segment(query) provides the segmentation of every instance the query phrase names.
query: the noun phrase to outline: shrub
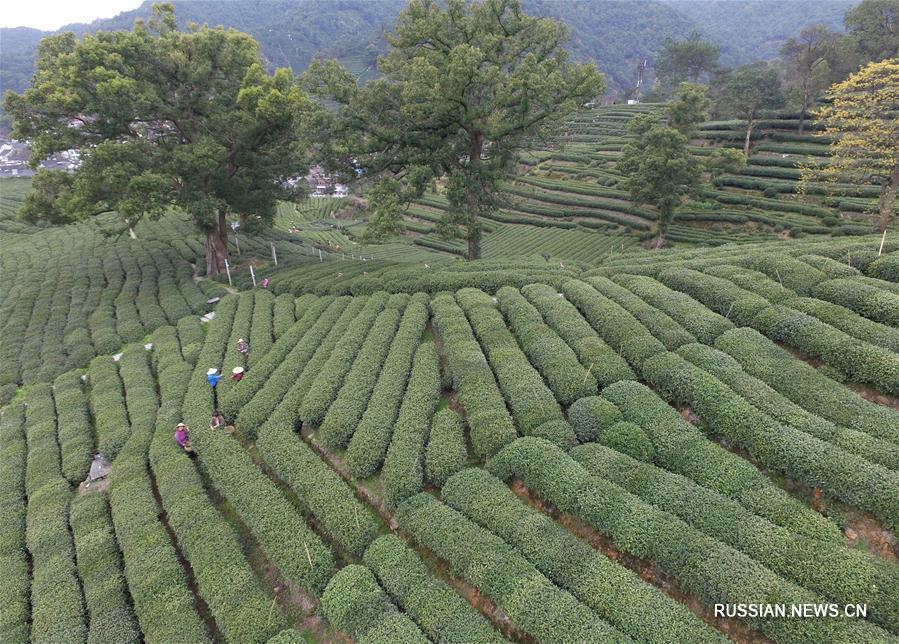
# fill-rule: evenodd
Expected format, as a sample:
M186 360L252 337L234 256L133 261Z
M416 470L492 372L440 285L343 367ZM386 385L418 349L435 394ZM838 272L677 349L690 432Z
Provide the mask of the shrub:
M560 408L552 393L544 384L540 374L531 365L506 326L502 316L495 307L490 297L483 292L473 289L462 289L456 293L457 300L466 314L492 368L520 433L526 435L534 431L540 426L550 421L564 421ZM573 430L566 432L553 432L552 436L569 445L575 442Z
M253 314L249 334L246 338L249 342L250 352L247 360L248 366L254 366L271 349L273 342L273 314L274 296L267 291L255 291Z
M482 644L503 642L503 638L495 632L487 620L449 587L434 577L418 556L395 535L390 534L377 539L365 552L364 563L376 576L381 586L407 615L411 617L431 640L453 644Z
M559 403L567 406L579 398L590 395L595 395L597 391L596 379L582 367L572 349L549 327L544 323L541 315L521 294L518 290L510 287L505 287L497 291L496 297L504 315L522 348L534 366L540 371Z
M429 316L427 298L424 294L415 294L406 309L367 406L364 410L350 442L346 455L347 466L351 474L359 479L369 476L379 469L389 445L394 425L410 373L414 354L418 346Z
M397 521L421 543L450 564L452 571L492 598L514 623L540 641L624 641L628 640L567 592L558 588L511 546L428 494L421 493L405 501L396 512ZM557 449L552 443L540 441Z
M853 279L833 279L819 283L814 291L814 296L843 306L852 310L869 319L899 328L899 294L891 293Z
M665 313L644 301L639 297L625 288L604 277L593 277L586 280L598 292L616 303L626 310L657 338L670 350L687 343L695 341L695 337Z
M367 568L356 564L350 564L339 571L329 582L322 597L322 609L325 616L332 625L359 640L388 642L395 641L428 643L427 639L415 625L406 617L400 614ZM399 623L393 622L384 634L378 629L379 637L368 634L379 628L391 616L399 617ZM384 640L380 634L387 635L390 632L391 637ZM402 635L399 639L391 639Z
M375 386L382 366L386 358L400 321L401 313L394 309L387 309L380 314L371 327L336 396L331 403L320 427L320 435L325 446L332 450L345 447L351 438L369 402L370 396Z
M820 373L809 365L797 359L753 329L741 328L726 333L716 341L715 346L738 360L744 369L807 410L840 425L859 430L899 446L899 412L867 401L857 394Z
M669 287L687 294L698 300L710 309L740 324L747 324L762 310L770 305L768 301L755 293L743 289L728 280L685 268L670 268L659 273L658 279ZM714 338L705 333L706 338L703 342L713 342ZM721 333L727 330L719 327Z
M532 284L523 288L521 292L544 318L548 326L554 330L576 353L581 363L596 380L601 387L620 380L633 379L635 376L625 360L602 340L574 306L558 293L555 288L542 284Z
M379 315L381 307L374 304L365 308L352 322L337 342L327 359L318 371L300 406L300 417L312 426L317 426L321 424L331 403L337 394L369 332ZM389 309L398 308L393 302L402 302L401 309L408 300L408 296L401 294L393 295L384 306ZM384 314L395 330L397 315L396 310L387 310Z
M121 384L115 362L108 356L101 356L92 360L88 373L91 390L91 400L98 451L110 461L116 457L130 434L130 427L125 410Z
M295 299L292 294L286 293L277 296L274 301L273 308L273 324L272 328L273 336L275 340L279 339L294 323L298 318L295 316L298 311L301 319L307 308L315 302L317 298L313 295L307 294Z
M423 479L423 452L427 440L431 419L436 408L440 393L439 361L433 343L422 343L416 351L408 386L405 392L393 433L391 443L386 455L381 479L388 502L394 505L421 490Z
M743 266L759 271L778 281L786 288L791 289L802 295L810 294L817 284L828 279L827 274L798 259L782 253L752 253L744 256L741 262Z
M640 426L651 440L656 454L656 464L674 473L680 474L698 483L733 499L754 513L797 533L822 540L839 541L842 537L835 525L781 490L750 463L711 441L650 389L636 382L620 382L603 391L603 397L618 407L625 419Z
M580 442L594 442L598 440L600 435L622 419L620 411L610 402L597 396L583 398L575 402L568 410L568 417Z
M455 389L466 412L475 456L479 459L487 458L514 439L517 435L496 382L494 375L475 338L464 313L450 293L443 293L433 297L431 304L436 328L443 341L444 351Z
M754 294L771 303L780 303L797 295L795 291L786 287L779 281L771 278L759 271L728 265L715 265L702 268L702 272L731 282L748 293ZM749 320L754 314L748 310L744 320ZM712 303L703 301L706 305L711 307ZM669 271L665 271L662 276L667 275ZM742 320L737 321L745 325ZM689 276L693 276L692 271Z
M22 404L6 406L0 416L0 462L4 463L0 471L0 561L0 567L4 572L4 582L0 587L0 605L4 606L0 614L0 640L16 643L26 643L29 639L29 594L31 581L28 554L26 547L26 512L25 481L27 449L25 431L25 408Z
M428 442L426 458L427 479L436 486L441 487L450 476L467 465L468 457L465 441L463 422L462 418L451 409L444 409L437 412L433 419Z
M651 441L641 427L633 423L624 421L616 423L600 434L598 442L605 446L643 462L650 463L655 462L655 451Z
M811 298L795 298L783 302L786 306L793 308L818 319L835 328L851 336L869 343L880 346L894 353L899 354L899 329L870 320L843 306L822 300Z
M823 322L802 312L779 305L775 305L760 313L753 321L752 326L774 340L784 342L807 354L819 357L822 361L846 374L851 379L870 384L887 393L899 394L899 355L882 348L854 338Z
M766 467L801 481L811 487L818 487L828 494L856 506L870 511L890 525L899 527L899 475L793 428L781 425L754 407L715 377L685 360L677 354L661 354L644 365L644 377L670 398L689 404L710 429L726 437L736 445L746 449Z
M814 267L823 272L832 278L854 277L860 275L859 271L855 268L826 256L809 254L798 256L798 259Z
M490 463L490 471L503 480L515 478L561 510L574 514L611 539L617 548L634 556L654 561L659 569L675 577L707 606L722 602L737 602L746 597L773 596L787 603L800 603L822 601L818 596L784 579L746 555L702 533L678 518L647 503L611 482L592 476L579 464L551 443L530 437L518 440L499 453ZM786 620L774 618L748 618L748 623L774 639L828 641L841 639L858 640L878 639L887 636L882 630L868 623L852 619L814 620Z
M682 605L673 600L626 568L604 556L558 523L524 503L500 480L482 469L467 469L452 477L442 491L444 502L507 542L556 585L570 592L578 599L635 641L648 642L668 642L673 641L708 642L719 641L719 636Z
M734 326L732 322L709 309L687 295L670 289L650 277L621 275L615 278L615 281L628 289L643 300L668 315L699 341L708 344L721 334Z
M177 323L177 332L182 354L185 361L192 365L196 365L196 360L202 347L205 337L200 319L196 317L190 316L179 319Z
M54 383L54 396L56 408L62 412L62 418L59 424L58 432L61 454L61 470L64 477L73 485L85 480L89 470L92 456L93 438L88 400L82 389L82 378L78 372L70 372L57 377Z
M885 254L871 261L867 267L866 271L868 275L872 277L899 283L899 250L894 252Z

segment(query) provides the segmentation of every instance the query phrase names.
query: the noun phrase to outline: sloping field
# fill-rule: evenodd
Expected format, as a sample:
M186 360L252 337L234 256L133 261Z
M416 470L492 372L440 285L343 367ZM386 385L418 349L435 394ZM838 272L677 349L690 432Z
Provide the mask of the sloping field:
M273 293L259 289L223 296L208 324L190 313L146 324L137 288L141 334L83 364L65 365L19 390L0 415L0 566L1 642L359 641L364 642L713 642L887 642L899 635L899 245L889 241L880 257L878 236L784 241L648 253L606 247L595 266L535 259L433 264L302 260L273 275ZM819 619L716 616L716 603L838 604L840 615ZM96 450L113 460L108 483L81 486ZM207 368L246 367L244 380L208 386ZM187 455L172 440L175 423L190 424L193 454ZM217 407L228 421L226 429L209 429L210 413ZM865 604L867 618L844 615L843 606ZM174 284L184 258L155 253L175 266ZM249 357L237 352L237 339L249 339ZM122 246L120 265L140 250ZM5 292L4 311L21 298Z

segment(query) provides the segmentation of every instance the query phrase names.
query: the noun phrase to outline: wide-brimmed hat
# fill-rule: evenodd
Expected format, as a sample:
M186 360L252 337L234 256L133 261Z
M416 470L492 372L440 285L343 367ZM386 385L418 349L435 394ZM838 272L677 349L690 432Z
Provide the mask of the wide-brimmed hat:
M177 424L176 428L185 427L186 429L187 425L185 423L181 422Z
M244 372L244 368L242 367L235 367L232 369L232 373L235 374L243 373Z
M212 375L216 373L217 373L218 370L215 368L211 368L207 371L207 375Z
M243 342L246 341L242 338L239 338L238 341L239 342Z

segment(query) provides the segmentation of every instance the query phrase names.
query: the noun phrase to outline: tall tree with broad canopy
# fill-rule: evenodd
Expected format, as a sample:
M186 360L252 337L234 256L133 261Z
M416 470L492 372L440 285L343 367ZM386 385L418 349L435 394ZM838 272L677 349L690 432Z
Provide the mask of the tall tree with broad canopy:
M899 0L864 0L847 12L844 20L849 36L854 42L859 52L864 58L863 62L880 61L899 56Z
M696 83L684 82L679 85L677 93L666 109L667 120L668 124L686 137L691 138L696 135L698 125L707 119L711 102L708 96L708 86Z
M899 78L899 60L894 59L875 63L870 63L844 81L832 86L829 92L830 104L819 111L818 116L825 125L824 135L832 138L830 163L821 166L803 168L800 189L810 181L835 182L872 183L881 185L878 211L878 224L881 232L885 231L891 222L899 213L897 194L899 190Z
M704 39L698 31L694 31L684 41L677 41L670 37L666 38L656 60L655 67L657 76L663 84L672 87L684 81L698 83L704 75L709 75L716 69L720 52L719 48L713 43Z
M785 103L781 92L780 83L776 70L765 62L742 66L724 75L718 88L717 105L719 111L739 117L746 121L746 133L743 150L745 158L749 156L753 129L762 111L779 108Z
M619 185L629 192L634 202L655 205L658 212L655 229L657 237L655 247L660 248L666 243L667 231L684 196L696 188L701 174L701 167L689 152L686 137L674 128L664 125L657 114L644 114L636 117L629 123L629 130L637 138L624 147L617 169L624 176Z
M437 181L443 184L449 207L439 229L447 237L463 237L467 242L469 260L480 257L481 217L499 208L498 183L513 171L517 151L527 147L550 126L602 92L603 79L592 64L573 64L563 46L568 38L567 28L557 21L525 15L518 0L487 0L471 3L464 0L412 0L397 19L394 34L388 35L389 51L378 63L383 77L357 89L333 61L313 63L306 82L331 88L332 97L345 104L341 119L352 142L345 147L368 176L379 179L368 195L371 215L365 237L373 242L401 231L401 217L408 203Z
M835 55L840 37L838 33L830 31L825 25L808 25L802 29L797 37L790 38L781 48L780 53L783 58L786 88L799 106L800 115L798 129L798 134L803 134L806 117L813 101L832 81L831 58Z
M54 152L72 148L81 152L82 164L71 174L40 169L35 175L35 191L23 205L22 217L64 223L115 209L131 226L143 216L156 217L171 209L187 212L206 237L206 274L222 273L228 254L229 217L236 217L248 231L272 223L277 201L300 196L285 183L289 177L306 173L309 145L305 138L320 109L302 92L288 68L266 74L256 40L235 30L192 25L187 31L178 31L171 4L155 5L153 20L136 22L132 31L102 32L79 41L71 32L48 38L41 42L33 84L20 95L9 93L3 107L14 119L13 136L32 141L32 165Z

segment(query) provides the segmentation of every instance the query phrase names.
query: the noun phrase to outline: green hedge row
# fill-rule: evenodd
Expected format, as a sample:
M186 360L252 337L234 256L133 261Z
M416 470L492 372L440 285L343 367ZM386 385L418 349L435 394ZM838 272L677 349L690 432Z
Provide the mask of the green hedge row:
M747 206L770 212L785 212L796 213L822 219L834 215L833 211L827 208L798 201L792 200L768 198L716 189L700 189L699 194L704 198L726 204Z
M63 420L58 429L58 437L61 453L61 470L64 477L72 484L78 484L86 478L90 467L93 445L93 431L88 400L83 389L82 376L77 372L68 372L57 377L53 384L55 402L58 409L65 410Z
M453 382L453 386L466 413L472 444L476 458L484 459L493 455L503 446L516 438L516 431L492 371L474 335L467 319L451 293L440 293L433 298L431 304L435 326L443 342L443 350Z
M409 499L399 507L396 516L400 525L407 530L421 543L450 564L453 574L461 577L493 599L515 624L539 641L584 642L629 642L629 638L615 629L566 591L558 588L512 546L428 494L422 493ZM540 441L554 449L560 449L545 441Z
M542 316L548 326L557 333L575 352L581 363L596 380L599 386L606 386L616 381L634 379L635 375L624 359L598 336L596 332L572 304L559 294L556 289L544 284L530 284L520 291Z
M747 449L753 457L769 469L786 475L857 507L870 511L894 529L899 525L899 474L811 436L793 427L782 425L756 408L715 377L676 354L668 353L654 357L644 365L643 376L668 398L688 404L713 432L724 436L735 445Z
M12 644L26 644L29 640L29 621L30 565L26 548L26 511L25 482L27 449L25 431L25 407L19 404L6 406L0 414L0 462L4 463L0 471L0 567L4 572L4 582L0 587L0 640Z
M601 533L610 537L617 548L634 556L655 562L659 569L675 577L685 589L708 606L720 603L741 603L750 598L763 602L820 603L822 598L788 581L737 550L708 536L676 517L648 503L607 480L592 476L579 464L557 447L543 440L528 437L520 439L500 452L490 463L490 470L502 480L517 479L559 509L583 519ZM746 619L748 623L776 641L789 642L834 641L880 641L889 639L889 635L872 624L846 618L803 620L756 618Z
M231 380L230 376L234 367L248 368L247 360L237 349L238 339L249 340L255 302L255 293L251 291L246 291L236 295L238 302L237 310L234 316L229 340L226 345L224 355L220 362L199 365L207 369L211 367L218 368L223 377L216 387L218 399L223 399L236 383ZM250 354L254 349L250 344Z
M271 353L270 358L263 361L222 399L224 413L236 414L235 427L243 436L252 436L291 389L295 387L309 362L320 350L327 338L332 338L335 330L342 331L367 303L368 297L340 298L329 303L327 298L321 298L295 326ZM320 315L316 316L320 305L327 305ZM285 352L284 358L279 357Z
M733 499L754 513L799 534L826 541L840 542L843 536L834 524L779 488L750 463L710 440L697 428L683 419L680 414L646 386L635 382L620 382L603 390L602 397L618 407L624 419L640 426L652 441L656 457L656 464Z
M844 306L820 299L798 297L785 301L785 305L812 316L841 331L860 340L882 347L894 353L899 354L899 328L892 327L869 319Z
M345 378L377 319L388 318L391 337L395 330L399 315L397 307L401 313L410 296L403 294L391 295L385 306L386 310L382 315L380 306L367 306L352 322L339 339L325 362L314 372L315 376L300 406L300 416L304 422L316 427L321 424L332 402L336 398ZM385 351L388 343L378 343L378 348L383 347Z
M482 469L467 469L452 477L441 492L446 503L510 544L551 581L566 590L622 632L639 642L723 642L724 638L694 615L683 605L672 599L628 569L606 557L547 516L534 509L521 500L501 481Z
M791 289L801 295L811 295L817 284L828 279L828 274L798 259L784 253L749 253L741 258L740 265L759 271L782 284L786 288Z
M271 600L262 589L256 576L246 559L235 531L209 499L200 474L192 461L172 439L173 428L180 421L183 400L193 368L182 360L177 343L161 341L168 327L162 327L153 335L154 353L157 365L156 374L160 389L160 406L156 418L156 429L150 447L149 460L157 485L163 509L183 555L189 562L200 594L206 602L220 634L229 641L263 642L286 623L281 611L273 609Z
M899 566L868 553L849 549L842 544L825 542L796 535L751 513L737 503L685 478L649 464L645 464L606 446L592 444L575 447L569 455L594 476L615 484L664 511L674 515L698 530L740 551L779 574L806 588L837 602L867 604L871 610L870 619L894 631L899 621Z
M498 644L504 640L491 626L489 622L448 586L434 577L420 558L397 536L390 534L377 539L365 552L364 563L376 576L380 584L403 611L416 622L429 639L448 644Z
M130 429L124 403L123 391L116 364L109 356L101 356L92 360L88 372L88 376L91 389L91 405L97 442L97 451L110 461L114 460L129 437Z
M456 299L465 313L495 374L520 434L530 435L551 421L565 421L561 410L554 396L544 383L538 371L532 367L526 355L522 352L491 297L481 291L473 289L462 289L456 293ZM565 425L553 425L554 432L543 437L564 446L572 447L576 442L573 430Z
M744 369L810 412L844 426L862 431L876 437L899 445L899 412L870 402L849 389L820 373L813 367L796 358L753 329L741 328L726 333L716 341L715 346L738 360Z
M76 495L72 502L70 520L76 551L78 569L89 614L88 642L92 644L109 643L142 642L142 636L130 605L118 547L114 533L107 500L103 492L88 492Z
M620 275L613 280L625 287L641 299L658 309L673 319L700 342L710 344L721 334L734 327L732 322L711 310L688 295L672 290L651 277Z
M350 473L356 478L364 478L372 475L380 468L389 445L394 425L410 374L414 355L426 326L429 316L428 299L425 294L416 294L411 300L405 311L395 337L379 374L367 406L362 411L346 453L346 462Z
M614 301L602 295L590 284L577 280L570 280L563 285L562 291L566 298L572 302L591 325L599 336L624 358L634 369L639 369L644 361L653 355L665 351L665 345L659 340L635 317L627 310ZM623 291L627 291L607 280L607 283ZM644 304L646 309L656 310ZM682 344L688 342L685 336ZM631 294L634 299L639 299Z
M899 295L875 287L852 279L832 279L818 284L814 291L814 296L846 307L871 320L899 328Z
M752 326L773 340L784 342L806 354L818 357L826 364L836 368L853 380L870 384L887 393L899 394L899 355L883 348L852 337L818 319L791 308L779 305L774 305L759 313L753 321Z
M273 305L272 320L272 333L274 340L278 340L285 332L292 327L297 319L296 314L298 311L301 317L309 306L318 299L313 295L309 294L304 295L299 298L295 298L292 294L285 293L275 297Z
M524 298L516 288L504 287L495 293L499 305L514 334L533 365L540 371L559 403L567 406L579 398L590 395L595 395L597 391L597 381L581 364L573 351L558 334L545 324L538 310Z
M654 306L649 304L629 290L604 277L589 277L585 281L603 296L615 302L630 314L668 349L673 350L682 345L696 341L696 337L668 315Z
M205 334L202 325L202 323L198 317L190 316L178 320L176 328L179 341L181 346L181 350L184 360L194 366L198 356L205 340Z
M740 287L729 280L686 268L669 268L659 273L657 279L669 287L686 294L705 305L708 309L735 321L739 324L748 324L762 310L770 306L769 302L761 296ZM706 343L714 342L714 338L705 338ZM724 329L718 335L728 330Z
M468 456L465 440L463 420L454 410L446 408L437 412L433 419L429 436L425 461L427 478L434 485L441 487L449 477L465 467L468 462Z
M826 256L811 254L797 255L798 259L825 273L830 277L835 279L847 277L855 277L860 275L859 270L850 265Z
M716 349L703 345L686 345L677 351L680 355L699 367L707 371L726 384L759 410L785 425L789 425L805 433L825 441L874 463L899 471L899 446L874 437L857 430L840 427L825 419L808 412L757 378L747 373L733 357Z
M611 425L599 434L597 441L600 444L627 455L639 461L650 463L656 462L655 449L647 434L639 425L626 421L621 421Z
M597 442L602 434L614 425L622 420L622 415L616 406L604 399L597 396L591 396L580 399L570 406L568 410L568 417L580 442Z
M867 269L867 274L873 277L893 282L899 283L899 251L895 251L891 253L887 253L879 257L870 263Z
M212 399L204 365L217 363L224 354L235 310L236 298L227 297L218 305L216 317L210 324L206 342L184 398L183 419L192 427L191 440L212 486L228 501L239 518L253 534L268 557L286 578L316 594L320 593L335 570L334 556L320 538L314 533L280 491L253 462L251 458L236 440L223 431L213 431L208 428Z
M25 531L26 545L31 558L31 642L84 642L87 637L86 614L82 592L75 565L75 551L69 523L70 486L59 471L59 447L57 443L57 421L51 386L47 384L37 384L30 389L26 398L26 436L28 448L26 467L27 509Z
M109 501L117 540L122 552L126 575L135 613L146 641L160 643L188 639L192 641L210 641L210 636L196 608L194 598L179 559L179 554L159 518L160 509L154 496L147 460L158 409L155 380L151 374L147 352L140 343L126 346L120 362L121 385L125 391L124 410L131 424L131 433L112 466L109 476Z
M244 378L219 399L219 408L227 418L236 418L236 425L242 434L252 434L261 422L253 417L263 418L270 413L305 365L304 355L309 356L349 303L349 298L336 299L326 296L315 300L306 310L305 314L283 334L268 353L254 365L252 371L246 372ZM248 423L247 418L257 421ZM257 396L261 390L266 393Z
M417 349L408 383L393 431L390 445L385 456L381 480L386 498L391 505L395 505L421 490L423 482L423 456L431 421L439 399L441 385L439 360L434 343L424 342Z
M368 404L371 395L398 328L401 318L401 311L390 308L380 313L368 332L354 361L345 356L343 360L352 364L347 372L338 392L330 404L319 429L321 438L326 447L331 450L347 446Z
M273 309L275 297L269 292L265 290L258 290L255 292L253 313L249 335L245 337L249 344L250 350L247 362L249 367L255 366L273 346Z
M358 642L392 644L398 642L427 644L428 639L408 617L400 613L380 586L371 571L363 565L350 564L339 571L328 584L322 597L322 612L332 625L350 635Z
M781 303L786 300L797 296L795 291L786 287L779 281L771 278L764 273L751 269L728 265L715 265L701 268L702 272L719 278L726 279L744 290L759 296L770 303ZM747 315L747 319L752 319Z

